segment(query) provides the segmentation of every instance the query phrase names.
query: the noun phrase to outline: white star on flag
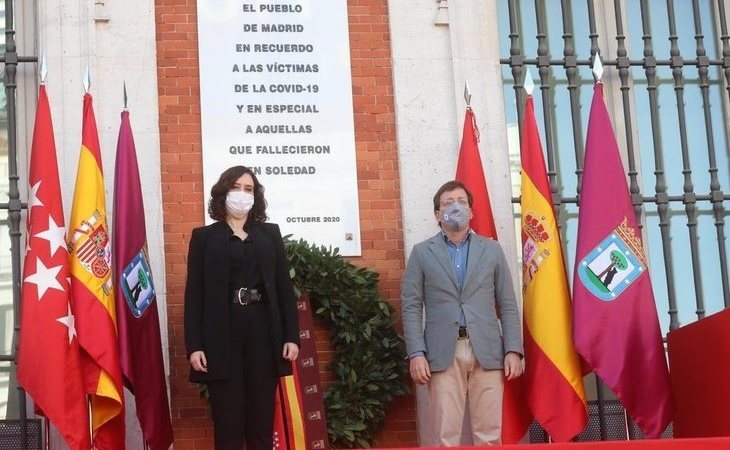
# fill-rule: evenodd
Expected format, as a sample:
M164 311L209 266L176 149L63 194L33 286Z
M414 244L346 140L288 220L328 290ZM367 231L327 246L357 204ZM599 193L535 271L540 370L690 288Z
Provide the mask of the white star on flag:
M56 319L56 320L64 325L68 328L68 332L69 344L73 341L73 337L77 335L75 325L75 316L71 312L69 303L67 306L67 316Z
M64 289L60 284L56 278L62 267L63 266L58 266L47 268L40 259L36 258L36 272L33 274L26 277L24 281L30 283L37 285L38 293L38 300L40 301L47 290L51 288L63 291Z
M32 207L37 206L44 206L42 202L37 196L38 192L39 188L40 190L41 181L39 180L36 184L32 186L31 191L31 198L29 203L28 212L30 214Z
M53 218L49 216L49 225L47 230L35 234L34 236L48 241L50 246L50 255L53 256L58 248L66 249L65 234L65 227L58 227Z

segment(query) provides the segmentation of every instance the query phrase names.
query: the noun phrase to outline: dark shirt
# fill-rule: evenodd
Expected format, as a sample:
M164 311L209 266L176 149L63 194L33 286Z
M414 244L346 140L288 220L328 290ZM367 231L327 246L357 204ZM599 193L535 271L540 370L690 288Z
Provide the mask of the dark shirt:
M236 236L229 226L229 291L236 290L241 287L254 288L261 288L262 284L262 278L259 265L258 255L256 255L253 243L253 238L244 225L244 231L249 234L245 240L241 240L238 236Z

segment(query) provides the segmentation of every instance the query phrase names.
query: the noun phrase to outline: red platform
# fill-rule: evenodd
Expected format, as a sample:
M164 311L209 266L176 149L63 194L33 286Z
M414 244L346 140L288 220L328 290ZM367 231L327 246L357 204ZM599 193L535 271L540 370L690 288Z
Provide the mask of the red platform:
M720 438L704 438L682 439L615 441L597 442L563 443L510 445L483 447L454 447L460 450L472 450L479 448L494 450L730 450L730 436ZM413 449L401 449L405 450L415 450ZM417 450L424 450L423 447Z
M676 407L676 413L673 424L674 436L684 438L730 436L730 367L730 308L717 313L668 333L668 347L670 371ZM725 448L730 449L730 443Z

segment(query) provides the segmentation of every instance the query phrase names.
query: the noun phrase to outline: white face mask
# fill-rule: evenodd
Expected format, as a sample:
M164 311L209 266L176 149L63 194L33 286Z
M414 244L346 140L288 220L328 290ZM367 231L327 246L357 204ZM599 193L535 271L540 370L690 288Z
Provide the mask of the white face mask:
M241 219L245 217L251 209L254 204L254 196L250 193L242 191L231 191L227 193L226 204L226 210L233 218Z

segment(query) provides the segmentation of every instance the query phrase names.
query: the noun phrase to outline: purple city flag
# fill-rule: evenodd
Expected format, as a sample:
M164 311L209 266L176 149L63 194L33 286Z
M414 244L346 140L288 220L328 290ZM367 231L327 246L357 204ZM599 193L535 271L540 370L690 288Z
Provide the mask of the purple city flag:
M670 380L646 257L631 200L616 140L603 98L603 86L600 82L595 85L588 126L585 155L584 174L580 198L577 247L573 282L574 334L575 346L588 365L616 395L632 418L646 435L653 438L659 437L671 420L674 412Z
M157 303L147 252L146 233L143 201L136 153L128 111L121 112L121 124L119 133L116 158L114 200L112 258L121 369L125 385L135 396L136 410L145 441L151 450L167 450L173 441L164 368Z

